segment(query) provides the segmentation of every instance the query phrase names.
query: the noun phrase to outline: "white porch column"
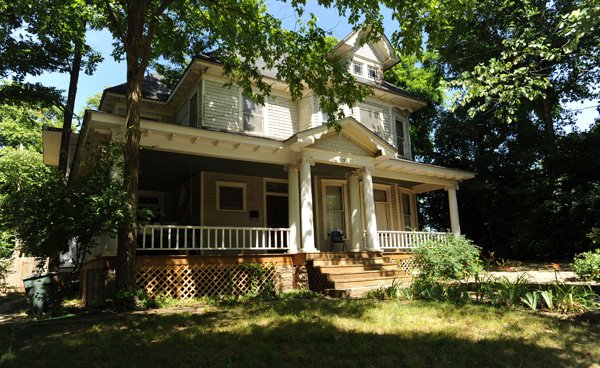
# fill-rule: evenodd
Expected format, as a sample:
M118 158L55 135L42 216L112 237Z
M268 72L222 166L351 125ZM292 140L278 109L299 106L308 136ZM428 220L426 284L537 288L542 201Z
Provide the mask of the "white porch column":
M451 230L454 235L459 236L461 232L460 229L459 216L457 200L456 191L459 188L456 186L454 187L450 187L446 188L448 195Z
M300 169L300 180L301 224L302 252L318 252L315 246L314 232L313 213L312 188L311 171L311 167L314 163L307 160L303 160Z
M300 210L299 203L300 205L299 192L299 168L295 165L290 165L288 168L288 213L290 233L289 242L289 248L288 253L297 253L300 246Z
M356 252L360 251L361 247L363 233L361 216L360 209L359 177L357 173L352 173L349 179L350 185L350 200L351 222L351 238L350 251Z
M380 249L378 240L376 214L374 198L374 193L371 170L366 167L362 174L363 187L365 210L366 236L367 244L367 250L372 251L379 251Z

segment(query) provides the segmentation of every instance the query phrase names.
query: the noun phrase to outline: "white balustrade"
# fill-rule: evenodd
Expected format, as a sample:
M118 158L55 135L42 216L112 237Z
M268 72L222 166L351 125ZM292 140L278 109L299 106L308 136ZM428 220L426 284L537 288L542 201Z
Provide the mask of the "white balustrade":
M233 227L195 226L161 225L143 225L138 231L138 250L150 251L171 250L287 250L290 243L290 228Z
M382 250L395 250L408 251L420 244L431 240L446 243L451 236L455 236L451 233L439 232L429 232L407 231L378 231L379 244Z

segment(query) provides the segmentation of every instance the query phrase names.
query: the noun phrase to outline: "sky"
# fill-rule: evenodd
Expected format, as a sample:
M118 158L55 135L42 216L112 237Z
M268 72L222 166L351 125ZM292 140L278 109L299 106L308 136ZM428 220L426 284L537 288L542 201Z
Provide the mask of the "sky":
M108 31L89 31L87 35L88 43L104 56L104 61L99 64L93 75L89 76L83 73L80 74L75 110L78 114L83 108L87 99L105 88L125 83L126 79L126 66L124 62L116 62L111 56L113 39ZM320 7L313 2L308 2L303 20L307 19L310 13L314 13L317 17L319 26L341 40L353 30L345 18L339 17L337 10ZM570 103L564 107L577 111L577 129L586 131L598 117L598 111L592 107L598 105L600 101L585 101ZM268 0L267 5L271 14L281 20L285 28L292 29L296 27L298 19L291 5L285 2L274 0ZM68 87L68 74L47 73L35 78L28 78L27 81L34 82L39 82L45 85L57 87L66 91ZM388 37L398 28L398 23L392 19L391 10L383 8L381 12L384 18L384 26L385 32Z

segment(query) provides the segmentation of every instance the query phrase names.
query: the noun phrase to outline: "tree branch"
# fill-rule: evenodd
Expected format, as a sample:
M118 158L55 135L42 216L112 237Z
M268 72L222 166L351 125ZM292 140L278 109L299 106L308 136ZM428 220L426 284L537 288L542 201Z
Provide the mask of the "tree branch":
M117 19L115 14L110 4L109 0L105 0L105 3L110 22L115 29L118 33L121 40L124 44L126 42L125 35L125 33Z

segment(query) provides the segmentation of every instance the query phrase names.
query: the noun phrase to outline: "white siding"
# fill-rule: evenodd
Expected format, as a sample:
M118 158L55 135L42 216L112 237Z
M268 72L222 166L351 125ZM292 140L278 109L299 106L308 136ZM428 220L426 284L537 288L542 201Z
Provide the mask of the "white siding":
M202 118L203 126L219 129L234 131L240 131L240 121L239 90L235 87L230 88L224 87L222 82L218 82L210 80L205 80L204 92L202 110Z
M298 109L297 104L290 99L278 96L277 98L268 98L267 109L268 119L267 136L274 138L287 139L298 131Z
M313 96L305 96L298 102L299 108L299 131L310 129L312 126L312 115L313 111L312 106L312 102Z
M383 119L378 126L370 126L365 124L366 127L373 131L389 143L395 146L395 138L392 133L392 117L390 113L390 109L386 106L380 105L373 103L361 103L358 105L359 109L366 108L370 110L374 110L381 111L383 115Z
M369 44L365 44L356 50L355 55L360 57L371 61L380 63L380 59L379 58L373 49Z

